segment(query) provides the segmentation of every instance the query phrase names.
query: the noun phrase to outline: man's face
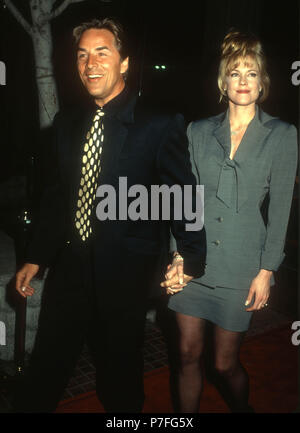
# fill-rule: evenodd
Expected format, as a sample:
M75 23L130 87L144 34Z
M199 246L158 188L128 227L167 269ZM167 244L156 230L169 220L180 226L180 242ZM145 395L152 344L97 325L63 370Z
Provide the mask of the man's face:
M128 68L128 57L122 61L119 53L115 45L115 39L113 34L109 31L105 29L90 29L83 32L78 45L77 54L77 65L80 78L83 84L89 93L94 99L97 105L102 106L119 94L123 90L125 83L122 75Z

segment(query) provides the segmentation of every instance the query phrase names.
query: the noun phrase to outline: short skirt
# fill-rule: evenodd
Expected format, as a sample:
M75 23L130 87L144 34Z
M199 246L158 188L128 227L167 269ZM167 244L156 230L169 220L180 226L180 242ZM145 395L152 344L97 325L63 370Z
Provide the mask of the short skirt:
M205 319L217 325L226 330L238 332L243 332L248 330L253 312L247 312L245 304L250 289L238 289L218 287L214 288L210 287L191 281L182 291L169 297L168 307L172 310L187 315Z

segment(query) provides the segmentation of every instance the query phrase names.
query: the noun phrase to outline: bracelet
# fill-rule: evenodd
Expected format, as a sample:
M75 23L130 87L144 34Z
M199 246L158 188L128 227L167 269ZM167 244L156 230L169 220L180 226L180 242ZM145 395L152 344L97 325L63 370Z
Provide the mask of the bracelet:
M184 261L183 257L178 253L175 253L173 257L173 262L176 261L174 262L180 261Z

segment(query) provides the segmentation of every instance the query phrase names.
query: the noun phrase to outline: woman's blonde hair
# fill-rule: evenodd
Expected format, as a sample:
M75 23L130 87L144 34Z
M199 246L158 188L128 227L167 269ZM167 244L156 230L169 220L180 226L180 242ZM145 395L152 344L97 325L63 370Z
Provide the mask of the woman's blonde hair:
M261 84L261 91L257 102L261 102L265 100L269 93L270 79L266 69L266 59L260 42L254 35L245 33L235 30L230 30L228 34L225 37L221 46L221 57L219 66L218 81L218 85L220 92L220 101L226 96L225 83L226 77L229 76L230 72L240 64L241 60L246 62L246 58L252 58L257 64L259 69Z

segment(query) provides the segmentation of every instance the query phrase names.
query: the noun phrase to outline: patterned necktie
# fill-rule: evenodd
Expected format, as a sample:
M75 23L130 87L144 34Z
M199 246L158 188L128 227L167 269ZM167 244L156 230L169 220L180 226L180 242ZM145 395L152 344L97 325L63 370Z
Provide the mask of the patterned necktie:
M75 219L75 224L82 241L86 241L92 232L91 223L91 215L96 194L98 178L101 169L100 164L100 158L104 138L103 129L104 129L103 120L104 113L102 109L98 109L92 123L92 128L88 131L84 145L82 160L80 185L78 194L77 207Z

